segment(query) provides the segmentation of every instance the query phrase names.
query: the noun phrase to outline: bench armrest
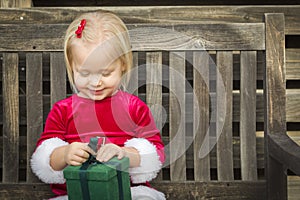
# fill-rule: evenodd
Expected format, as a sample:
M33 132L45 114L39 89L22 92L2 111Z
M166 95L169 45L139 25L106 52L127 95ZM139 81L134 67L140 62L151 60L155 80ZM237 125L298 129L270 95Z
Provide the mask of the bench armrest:
M268 134L268 143L269 153L272 157L292 171L297 175L300 175L300 146L291 139L288 135L284 134Z

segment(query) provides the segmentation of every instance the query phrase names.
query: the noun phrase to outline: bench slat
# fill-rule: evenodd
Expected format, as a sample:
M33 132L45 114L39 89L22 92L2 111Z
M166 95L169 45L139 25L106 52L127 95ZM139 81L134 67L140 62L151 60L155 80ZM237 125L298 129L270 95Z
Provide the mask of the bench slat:
M17 53L4 53L3 56L3 78L2 76L3 82L3 178L3 182L18 182L19 169L19 165L17 164L19 160L19 97L18 64L19 58Z
M185 95L185 86L186 88L185 79L185 52L170 52L169 75L169 87L170 95L169 100L170 102L169 107L169 123L170 131L169 135L170 139L169 146L170 144L170 177L172 181L182 181L186 180L186 155L185 153L186 149L186 145L185 112L185 106L186 102Z
M52 105L59 100L60 100L66 97L66 70L64 60L64 56L62 52L53 52L51 53L50 54L50 86L51 84L50 93L51 98L50 100Z
M299 5L271 5L267 6L255 5L247 6L241 5L243 6L136 6L116 7L112 6L106 7L101 7L101 9L109 10L115 12L119 16L127 23L162 23L166 24L171 23L190 23L202 21L205 22L209 21L222 22L240 22L250 23L263 21L262 16L266 13L284 13L286 20L285 30L287 34L291 35L295 34L299 34L300 28L300 24ZM85 7L33 7L29 9L24 9L20 8L14 9L1 9L0 14L0 23L29 23L33 24L40 23L49 23L53 24L62 23L69 24L75 17L84 12L99 10L99 7Z
M276 134L286 134L287 127L286 122L286 88L285 65L285 45L284 22L284 14L270 14L265 14L266 22L266 46L268 47L266 50L266 55L265 86L264 90L265 98L265 140L266 166L267 192L267 199L282 200L287 199L287 176L285 171L288 163L281 163L271 156L272 154L271 149L272 140L269 141L269 135Z
M162 125L162 112L161 110L162 100L162 54L159 52L154 52L150 53L151 52L147 53L146 70L146 100L147 104L150 108L152 113L155 120L156 125L161 131Z
M257 180L257 176L256 145L256 82L257 66L256 51L241 51L241 75L240 98L241 109L240 112L240 127L241 161L241 172L242 180Z
M38 182L37 177L32 173L30 165L30 160L31 156L35 149L37 140L42 132L43 130L43 116L42 85L42 53L26 53L26 95L27 117L27 173L26 178L27 182Z
M138 79L139 81L139 75L138 71L139 67L138 56L138 52L133 52L133 66L131 71L127 74L125 75L129 75L129 81L127 77L125 77L126 81L128 81L128 84L126 86L126 90L130 93L134 94L134 95L138 96L138 92L139 84Z
M265 181L243 182L239 181L228 183L212 181L213 182L193 182L189 181L179 182L162 181L160 182L150 184L155 188L165 193L167 199L211 199L224 199L237 200L246 199L265 200ZM28 184L21 183L17 184L2 184L0 190L0 199L21 199L19 198L34 200L46 199L50 198L54 196L50 189L49 185L45 184ZM297 185L292 188L297 189Z
M212 49L229 50L237 49L244 50L261 50L265 49L264 36L265 38L264 23L216 23L206 24L178 24L172 25L146 24L127 24L132 44L133 51L169 50L198 50L204 49L208 50ZM64 35L67 28L67 24L0 24L0 32L1 36L0 41L0 51L63 51Z
M160 52L150 52L146 53L146 102L147 104L150 108L154 118L156 125L159 130L162 130L163 125L162 114L162 60L162 53ZM138 79L137 74L138 69L137 67L134 71L133 75L137 77L135 82L138 83ZM159 173L157 180L162 179L162 173ZM134 61L137 62L137 60ZM144 66L141 67L144 68ZM138 67L140 66L135 66Z
M216 91L217 95L216 100L217 105L216 110L217 149L217 161L218 169L217 173L218 175L218 180L223 181L229 181L234 179L233 174L233 160L232 137L232 99L233 101L232 92L232 81L233 57L232 52L224 51L218 51L217 54L217 70L218 68L217 77L217 86ZM223 88L225 93L221 93Z
M193 72L194 80L194 87L193 85L194 93L194 104L193 125L194 139L194 177L195 181L206 181L210 180L210 158L209 154L210 150L209 137L209 128L210 124L209 107L209 63L210 59L209 54L205 51L200 52L194 52L193 57L193 62L194 68Z

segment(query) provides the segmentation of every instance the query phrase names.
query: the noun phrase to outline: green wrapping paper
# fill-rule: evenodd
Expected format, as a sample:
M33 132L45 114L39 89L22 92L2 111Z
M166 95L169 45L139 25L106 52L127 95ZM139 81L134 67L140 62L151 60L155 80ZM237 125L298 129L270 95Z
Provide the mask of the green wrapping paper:
M119 160L115 157L108 161L109 162L102 163L96 160L94 156L90 155L89 159L84 163L80 166L67 166L63 171L64 176L66 180L68 196L69 200L131 200L130 183L129 175L128 171L129 165L129 159L125 157ZM97 138L91 138L89 145L96 152Z
M129 163L129 159L126 157L120 160L115 157L109 161L105 163L95 162L85 163L81 166L69 166L65 168L63 172L66 180L67 185L67 189L69 200L94 200L98 199L105 200L131 200L130 183L128 171Z

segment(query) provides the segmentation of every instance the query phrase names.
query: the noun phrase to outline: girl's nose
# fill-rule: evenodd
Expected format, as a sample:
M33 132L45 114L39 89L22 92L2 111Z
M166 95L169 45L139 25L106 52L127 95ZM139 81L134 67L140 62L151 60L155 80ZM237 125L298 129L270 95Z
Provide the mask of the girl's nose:
M93 76L92 76L91 80L90 80L92 84L93 85L98 87L102 85L102 75L95 75Z
M97 87L100 87L102 85L102 81L101 79L98 83Z

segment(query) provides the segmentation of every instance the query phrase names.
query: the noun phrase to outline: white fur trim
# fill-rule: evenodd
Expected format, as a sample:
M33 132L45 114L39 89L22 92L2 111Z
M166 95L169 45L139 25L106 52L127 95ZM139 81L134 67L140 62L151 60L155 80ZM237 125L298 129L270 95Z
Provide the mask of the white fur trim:
M64 196L60 196L49 199L50 200L68 200L68 196L66 195L62 195Z
M145 186L137 186L135 187L131 187L131 190L132 200L164 200L166 199L164 194L163 193L156 190L152 188Z
M133 168L129 168L129 173L131 177L132 182L135 183L142 183L154 179L161 168L162 164L159 159L155 146L147 140L143 138L134 138L125 142L125 147L132 147L136 148L139 152L140 156L140 166L138 167Z
M65 180L63 175L63 171L54 171L50 165L50 156L55 148L57 148L61 146L67 145L68 143L58 138L51 138L46 140L41 144L41 145L37 147L36 151L33 154L31 160L31 165L32 171L36 174L39 179L46 183L61 183L59 184L65 183Z

